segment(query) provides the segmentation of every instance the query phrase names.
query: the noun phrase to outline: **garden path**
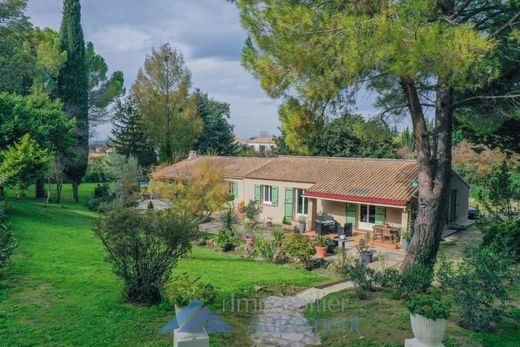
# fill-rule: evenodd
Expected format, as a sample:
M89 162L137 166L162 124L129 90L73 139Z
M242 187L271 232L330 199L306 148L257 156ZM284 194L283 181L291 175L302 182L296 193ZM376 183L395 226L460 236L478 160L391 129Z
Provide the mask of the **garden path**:
M293 347L303 347L307 345L320 345L320 337L314 333L311 326L304 317L304 309L306 305L312 304L318 300L330 294L349 288L353 287L352 281L346 281L323 288L310 288L294 296L282 297L278 297L272 296L265 299L263 308L255 318L254 322L255 326L255 331L252 336L253 346L272 347L284 346Z

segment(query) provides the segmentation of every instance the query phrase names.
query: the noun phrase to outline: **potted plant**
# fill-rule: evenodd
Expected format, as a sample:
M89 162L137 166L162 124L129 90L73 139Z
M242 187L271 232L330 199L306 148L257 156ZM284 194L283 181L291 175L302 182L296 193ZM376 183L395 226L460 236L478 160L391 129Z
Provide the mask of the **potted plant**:
M244 221L244 231L246 235L244 238L248 247L253 247L255 239L255 235L254 237L256 227L258 223L256 221L252 220L248 220Z
M356 247L360 256L361 261L366 264L371 263L373 260L373 253L369 248L369 244L368 246L369 240L369 236L367 232L364 239L360 239L359 243Z
M298 228L300 233L305 233L306 229L306 217L302 215L298 217Z
M316 256L320 258L324 258L327 254L328 244L328 240L329 240L326 236L322 235L318 235L315 239L315 244Z
M442 340L444 336L446 327L446 320L450 315L450 307L448 303L433 295L425 294L413 298L406 303L407 307L410 313L411 324L415 339L410 341L406 340L405 345L417 345L438 346L442 346Z
M406 230L402 232L401 237L401 248L406 251L408 247L411 238L411 234L409 230Z

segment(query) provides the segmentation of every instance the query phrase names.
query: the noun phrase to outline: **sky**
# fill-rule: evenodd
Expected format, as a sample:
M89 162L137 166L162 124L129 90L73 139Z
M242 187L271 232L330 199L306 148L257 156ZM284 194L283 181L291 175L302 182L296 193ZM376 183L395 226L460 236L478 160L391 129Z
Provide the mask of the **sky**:
M278 128L279 124L277 112L280 101L268 98L256 79L240 65L241 51L247 35L241 27L238 12L235 6L224 0L82 0L82 24L86 41L92 41L97 52L104 57L111 71L120 70L124 72L127 90L132 84L139 69L152 48L168 43L183 53L186 63L192 74L193 88L198 88L206 92L216 100L229 103L231 107L231 122L234 126L236 137L252 137L266 132L275 135L279 133ZM28 13L34 25L40 27L49 27L59 31L62 14L62 0L29 0ZM369 114L373 111L370 105L370 95L363 95L358 98L358 113ZM96 130L94 139L105 139L110 131L110 123Z

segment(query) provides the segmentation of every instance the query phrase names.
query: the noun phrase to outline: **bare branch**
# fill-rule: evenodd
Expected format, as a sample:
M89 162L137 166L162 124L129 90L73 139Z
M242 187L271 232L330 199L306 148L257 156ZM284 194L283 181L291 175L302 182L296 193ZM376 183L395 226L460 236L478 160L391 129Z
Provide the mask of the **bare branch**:
M520 98L520 94L504 94L506 95L484 96L486 95L479 96L475 96L464 99L453 104L452 107L457 107L465 104L471 101L478 100L488 100L507 99L511 99Z

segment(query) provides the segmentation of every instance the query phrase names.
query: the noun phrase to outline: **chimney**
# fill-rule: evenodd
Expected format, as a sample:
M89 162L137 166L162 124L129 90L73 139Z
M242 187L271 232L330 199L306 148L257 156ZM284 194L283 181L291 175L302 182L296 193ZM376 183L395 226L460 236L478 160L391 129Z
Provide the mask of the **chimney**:
M190 151L189 153L188 160L191 160L197 158L197 151Z

